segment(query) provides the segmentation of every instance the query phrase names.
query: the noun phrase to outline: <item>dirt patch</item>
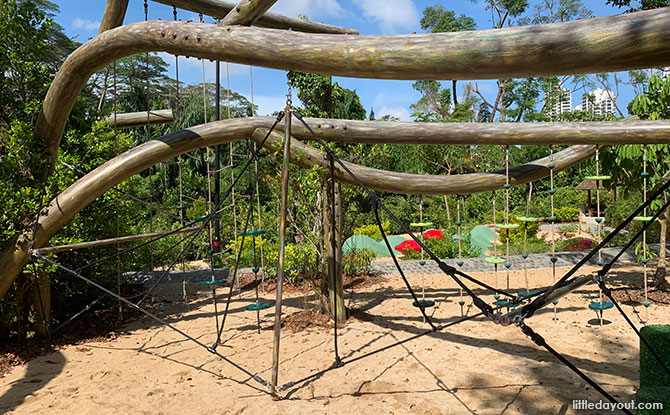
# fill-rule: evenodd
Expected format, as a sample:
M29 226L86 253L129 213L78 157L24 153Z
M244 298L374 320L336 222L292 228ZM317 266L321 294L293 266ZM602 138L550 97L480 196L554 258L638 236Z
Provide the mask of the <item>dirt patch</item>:
M626 288L613 289L612 294L615 300L620 303L632 305L637 303L640 304L645 300L644 289L636 287L632 288ZM666 305L670 304L670 292L657 290L649 290L648 295L648 299L653 305L654 303Z

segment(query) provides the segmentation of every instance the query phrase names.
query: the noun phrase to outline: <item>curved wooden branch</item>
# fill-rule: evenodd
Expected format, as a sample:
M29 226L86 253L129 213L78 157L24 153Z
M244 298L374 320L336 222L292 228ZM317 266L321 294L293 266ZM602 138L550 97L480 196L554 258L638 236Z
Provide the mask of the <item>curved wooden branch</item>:
M248 26L253 24L271 7L272 7L277 0L242 0L221 20L220 25L236 25Z
M358 31L354 29L341 27L315 22L292 18L273 13L266 13L253 24L260 27L279 29L286 29L299 32L314 33L345 34L358 34ZM154 1L168 5L218 18L224 18L233 8L235 4L219 0L154 0Z
M535 76L608 71L652 67L670 64L666 34L670 31L670 7L618 16L536 26L469 32L387 36L356 36L343 39L342 35L320 35L241 27L219 27L210 24L158 21L134 23L102 33L82 46L66 60L48 92L36 128L36 137L45 139L51 152L55 154L68 115L77 96L91 75L97 70L115 59L144 51L161 51L184 56L194 56L265 67L344 76L392 79L473 79Z
M260 129L267 131L274 121L274 117L254 117L217 121L178 131L158 139L147 142L116 157L86 175L56 197L41 214L35 236L35 247L39 248L47 245L50 238L82 209L107 191L128 178L158 163L199 148L252 137L259 142ZM481 173L459 176L434 176L405 174L373 169L348 163L349 167L358 175L366 186L378 190L403 193L445 194L492 190L502 186L505 181L504 172ZM32 231L27 231L3 251L0 257L0 299L4 296L16 277L29 259L28 250L32 235ZM509 170L514 185L545 177L550 173L545 164L549 162L546 158ZM591 156L595 150L595 146L577 146L555 154L556 171L565 169ZM295 162L303 166L324 165L323 155L313 147L297 141L291 145ZM284 138L278 133L269 139L266 147L270 148ZM339 179L352 184L351 178L337 166ZM451 124L440 124L446 131ZM318 120L310 119L309 123L318 123Z
M485 192L502 188L506 182L505 169L489 172L452 175L423 175L393 172L362 166L344 161L348 169L352 171L360 181L371 189L394 193L409 194L434 195L468 194ZM514 186L523 184L548 177L550 170L547 166L552 162L548 156L526 164L509 168L510 183ZM291 142L291 162L305 168L319 166L326 169L330 166L324 152L295 139ZM588 145L574 146L554 154L555 173L569 168L594 155L596 146ZM276 150L283 140L283 133L273 132L265 143L264 147L271 150ZM337 163L335 173L339 181L356 185L354 179ZM253 139L259 145L268 129L259 129L254 132Z
M103 15L99 30L99 33L118 27L122 25L126 14L129 0L107 0L106 6Z

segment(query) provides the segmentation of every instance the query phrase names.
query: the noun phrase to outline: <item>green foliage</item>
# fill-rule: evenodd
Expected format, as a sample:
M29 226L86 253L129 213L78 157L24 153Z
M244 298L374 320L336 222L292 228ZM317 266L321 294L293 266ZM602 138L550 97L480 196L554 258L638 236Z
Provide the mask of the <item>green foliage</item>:
M0 42L3 46L0 50L0 84L0 124L10 124L11 120L18 119L32 123L36 118L44 95L50 84L53 75L66 55L76 48L76 43L72 41L64 34L62 28L52 19L59 9L54 3L47 1L23 0L6 0L0 3Z
M308 245L303 245L292 243L287 243L285 249L285 275L288 280L293 283L303 278L317 273L320 265L317 261L317 254L316 249ZM265 266L270 278L274 278L277 274L278 254L278 245L272 243L265 252Z
M440 5L428 7L423 11L423 16L420 22L421 28L424 30L429 30L433 33L476 30L476 23L472 18L462 14L458 16L452 11L446 10Z
M555 216L559 222L572 222L578 220L580 212L579 208L572 206L563 206L555 209Z
M374 251L367 248L357 249L351 250L348 254L343 256L342 265L343 273L348 276L366 273L370 273L370 266L372 262L376 257L376 255Z
M441 259L453 259L458 258L458 242L452 240L451 236L445 235L445 238L429 238L424 241L426 246L437 256ZM465 258L478 257L481 253L479 248L474 247L470 247L469 232L464 232L462 235L461 252L462 257ZM421 251L410 251L403 255L402 259L421 259Z
M647 10L664 7L670 6L670 0L607 0L606 4L621 8L624 7L628 7L627 11L630 12L642 10Z
M354 229L353 233L356 234L366 235L367 236L378 241L382 241L382 236L380 231L378 225L374 224L372 225L364 225L360 227ZM382 225L384 232L388 235L391 224L390 221L384 221Z
M298 97L305 106L303 111L303 115L314 117L325 118L351 119L362 120L366 119L366 112L360 101L360 99L356 92L342 87L337 82L333 84L331 78L327 76L305 73L296 72L292 74L291 83L298 88Z
M630 104L629 109L632 113L638 115L644 119L656 120L665 119L670 119L670 77L664 80L657 76L653 76L649 79L647 91L643 94L636 96Z

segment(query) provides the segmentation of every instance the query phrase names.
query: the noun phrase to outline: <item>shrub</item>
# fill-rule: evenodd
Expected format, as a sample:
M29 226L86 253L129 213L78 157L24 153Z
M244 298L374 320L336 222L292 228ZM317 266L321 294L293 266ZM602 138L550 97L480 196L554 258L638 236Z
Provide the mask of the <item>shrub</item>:
M563 206L555 209L555 216L559 222L572 222L578 220L580 211L580 209L576 207L570 206Z
M357 249L352 250L346 255L344 255L342 262L343 271L345 275L353 275L370 272L371 261L375 259L376 255L374 251L367 248Z
M317 251L310 245L301 245L293 243L287 243L285 249L285 276L289 281L293 283L308 275L313 275L317 273L319 268L317 261ZM269 277L273 278L277 276L278 256L278 247L275 243L268 246L267 250L264 250L265 260L265 267Z
M382 241L381 233L377 224L370 225L364 225L353 230L353 234L359 234L367 236L378 241ZM382 225L384 231L388 236L390 228L390 221L384 221Z

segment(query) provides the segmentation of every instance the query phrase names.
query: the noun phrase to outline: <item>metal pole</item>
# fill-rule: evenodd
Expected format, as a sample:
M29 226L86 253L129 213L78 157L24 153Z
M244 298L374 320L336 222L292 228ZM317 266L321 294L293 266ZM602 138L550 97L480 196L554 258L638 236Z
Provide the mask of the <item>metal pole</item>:
M213 206L219 206L220 198L220 157L221 145L215 145L214 166L214 176L215 182L213 200ZM216 87L215 96L215 119L216 121L220 120L220 61L216 61L216 81L215 89ZM219 252L220 248L220 223L218 219L214 219L214 233L213 252Z
M286 234L286 222L288 199L289 165L290 151L290 140L291 120L292 116L291 109L291 87L289 78L289 88L287 96L287 102L285 110L284 147L282 166L282 188L280 208L279 242L278 265L276 294L273 351L273 358L271 374L271 393L274 399L278 399L276 392L276 388L278 376L281 321L282 291L284 272L285 256Z

